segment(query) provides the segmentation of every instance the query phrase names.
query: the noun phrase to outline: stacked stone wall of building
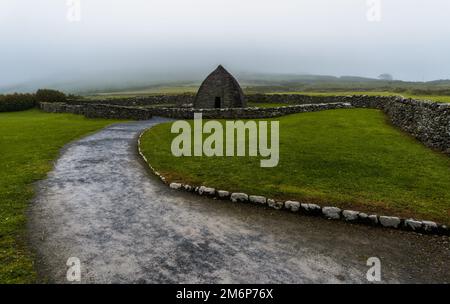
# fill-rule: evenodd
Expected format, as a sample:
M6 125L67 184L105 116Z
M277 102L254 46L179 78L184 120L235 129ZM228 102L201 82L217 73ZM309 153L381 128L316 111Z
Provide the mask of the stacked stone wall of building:
M193 108L241 108L246 107L246 103L244 94L238 82L223 66L219 65L202 83L194 100Z

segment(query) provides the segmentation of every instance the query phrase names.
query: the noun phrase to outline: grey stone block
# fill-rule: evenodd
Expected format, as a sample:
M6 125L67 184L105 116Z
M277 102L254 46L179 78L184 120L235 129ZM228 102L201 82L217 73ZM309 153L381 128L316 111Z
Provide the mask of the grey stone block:
M231 196L231 201L236 202L247 202L248 200L248 195L244 193L232 193Z
M400 218L396 217L388 216L380 216L379 219L380 222L383 227L398 228L401 222Z
M423 227L424 231L429 232L433 232L437 230L438 226L435 222L431 221L423 221L422 224L423 222Z
M379 222L378 216L376 215L369 215L368 218L369 222L374 225L377 225Z
M357 214L359 215L358 216L359 220L363 221L367 221L369 217L368 216L366 213L361 212Z
M214 196L215 194L215 189L213 188L202 186L200 188L199 186L198 193L201 195Z
M184 184L183 187L186 191L193 191L193 187L187 184Z
M313 212L317 212L321 210L321 207L319 205L315 204L308 204L308 206L309 210Z
M170 183L170 188L175 189L180 189L182 188L182 184L180 183Z
M277 201L273 199L268 199L267 202L268 206L270 207L278 210L283 208L284 205L283 202Z
M262 196L250 195L249 197L249 201L253 203L262 204L266 204L267 200L266 197Z
M223 190L218 190L217 193L218 197L222 199L226 199L226 198L230 197L230 192Z
M301 209L306 213L314 215L318 215L321 214L321 207L316 204L311 204L301 203Z
M323 215L327 218L330 219L340 219L340 217L341 209L334 207L323 207L322 210Z
M423 222L412 219L409 219L405 220L405 227L414 231L420 230L422 226L422 223Z
M292 212L296 212L299 211L300 207L300 203L296 201L286 201L285 204L285 208L291 210Z
M346 221L354 221L358 220L358 218L359 212L351 210L344 210L342 213L343 216Z

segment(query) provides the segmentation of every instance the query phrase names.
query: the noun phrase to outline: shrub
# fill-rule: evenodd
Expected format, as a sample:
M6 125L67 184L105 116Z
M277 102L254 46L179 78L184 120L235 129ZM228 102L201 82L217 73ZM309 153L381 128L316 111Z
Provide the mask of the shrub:
M67 99L66 95L62 92L56 90L44 89L39 89L36 93L36 98L37 102L65 102L68 100Z
M34 94L19 94L15 93L15 94L4 95L0 95L0 112L19 111L26 110L32 108L36 106L36 99Z

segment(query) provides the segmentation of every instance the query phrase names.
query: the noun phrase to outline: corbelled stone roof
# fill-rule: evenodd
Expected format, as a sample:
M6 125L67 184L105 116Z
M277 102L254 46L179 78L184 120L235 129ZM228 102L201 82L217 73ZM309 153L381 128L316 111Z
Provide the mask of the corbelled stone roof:
M246 106L244 95L242 90L237 80L220 64L203 82L200 87L194 102L194 108L215 108L219 107L221 108L244 107Z

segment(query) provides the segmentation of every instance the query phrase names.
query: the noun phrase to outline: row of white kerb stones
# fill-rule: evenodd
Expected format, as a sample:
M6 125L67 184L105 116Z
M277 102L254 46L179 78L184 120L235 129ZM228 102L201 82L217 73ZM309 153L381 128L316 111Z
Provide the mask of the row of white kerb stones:
M348 222L356 222L374 225L380 225L387 228L405 228L409 230L420 232L433 233L439 231L448 231L447 227L443 225L441 226L432 221L420 221L412 219L403 219L393 216L379 216L374 214L370 215L362 212L351 210L342 210L336 207L321 207L317 204L303 203L296 201L289 200L284 202L256 195L249 195L245 193L233 193L223 190L217 190L214 188L203 186L196 187L189 185L174 182L169 185L171 189L184 190L190 192L194 192L200 195L211 197L216 197L220 199L229 199L233 202L249 202L257 204L265 205L276 210L285 209L295 212L301 211L307 214L317 215L321 215L328 219L337 220L342 219Z
M348 222L356 222L374 225L380 225L387 228L395 228L393 229L405 228L412 231L430 233L443 232L448 235L449 230L447 226L438 224L432 221L421 221L413 219L404 219L394 216L380 216L373 214L369 215L362 212L351 210L342 210L336 207L321 207L317 204L305 203L301 203L297 201L288 200L283 202L257 195L249 195L245 193L234 193L224 190L217 190L214 188L203 186L193 186L181 183L171 182L168 187L177 190L182 190L190 192L194 192L200 195L211 197L216 197L220 199L229 199L233 202L249 202L262 205L266 205L271 208L278 210L285 209L295 212L301 211L306 214L317 215L321 215L328 219L334 220L338 220L342 219ZM145 131L138 136L138 150L139 154L146 163L150 169L163 183L168 184L166 178L156 170L155 170L141 150L141 138Z

